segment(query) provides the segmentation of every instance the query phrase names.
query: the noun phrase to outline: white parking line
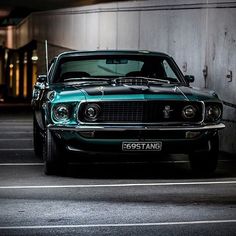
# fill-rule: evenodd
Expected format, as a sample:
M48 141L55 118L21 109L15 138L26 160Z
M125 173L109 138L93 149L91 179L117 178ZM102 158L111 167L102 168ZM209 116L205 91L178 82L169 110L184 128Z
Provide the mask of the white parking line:
M5 119L3 120L4 119L0 120L0 123L5 123L3 122L9 123L22 122L32 122L32 120L20 120L22 119L16 120L9 120Z
M14 141L12 140L17 141L30 141L33 139L31 138L32 139L28 138L26 139L20 138L15 138L5 139L1 139L0 137L0 141Z
M8 130L13 130L12 132L16 131L14 130L20 130L18 131L24 130L31 130L34 128L31 126L3 126L1 127L0 125L0 129L1 133L4 132L8 132ZM23 131L25 132L27 131Z
M232 223L236 223L236 219L231 219L233 220L218 220L198 221L193 221L173 222L169 222L145 223L141 223L115 224L87 224L81 225L83 224L75 225L46 225L18 226L0 226L0 229L4 230L21 229L47 229L66 228L86 228L115 227L136 227L155 226L162 226L181 225L187 225L206 224L219 224Z
M0 125L0 129L10 129L8 128L22 129L27 128L25 129L29 128L32 128L32 125L27 125L23 124L25 125L21 125L13 124L15 125L11 124L13 125L7 125L9 126L4 125Z
M4 149L0 149L0 151L32 151L35 149L31 148L21 148L23 149L15 148L10 148L12 149L7 148L7 150L5 147Z
M40 166L44 165L44 163L0 163L0 166Z
M189 161L186 161L182 160L184 161L178 160L180 161L169 160L171 161L157 161L157 163L168 163L172 164L175 163L189 163ZM222 162L235 162L236 160L231 159L230 161L230 159L228 160L222 159L221 161L220 159L217 161Z
M26 125L31 125L34 123L31 121L17 121L13 122L5 121L0 121L0 125L21 125L19 124Z
M6 127L15 126L32 126L33 123L31 122L0 122L0 126L8 126Z
M30 134L34 132L31 131L4 131L6 132L1 132L1 134Z
M114 184L103 184L75 185L45 185L39 186L35 185L27 186L0 186L0 189L36 189L63 188L97 188L116 187L143 187L154 186L152 187L159 186L179 186L198 185L206 185L231 184L236 184L236 181L218 181L202 182L198 181L196 182L184 182L160 183L142 183Z

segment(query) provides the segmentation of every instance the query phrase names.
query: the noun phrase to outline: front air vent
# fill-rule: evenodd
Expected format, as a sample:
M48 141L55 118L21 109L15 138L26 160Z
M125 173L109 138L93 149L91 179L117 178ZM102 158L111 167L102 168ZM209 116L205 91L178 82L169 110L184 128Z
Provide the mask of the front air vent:
M119 78L115 80L116 84L116 85L120 86L125 85L127 85L132 86L130 85L137 86L146 86L148 85L148 81L147 79L139 78Z

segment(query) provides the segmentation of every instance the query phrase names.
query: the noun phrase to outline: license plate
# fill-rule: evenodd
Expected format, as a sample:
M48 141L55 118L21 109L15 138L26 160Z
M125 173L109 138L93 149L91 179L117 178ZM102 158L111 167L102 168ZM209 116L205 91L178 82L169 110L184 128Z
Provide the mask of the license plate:
M125 151L161 151L162 147L162 142L158 141L159 142L123 142L122 145L122 150Z

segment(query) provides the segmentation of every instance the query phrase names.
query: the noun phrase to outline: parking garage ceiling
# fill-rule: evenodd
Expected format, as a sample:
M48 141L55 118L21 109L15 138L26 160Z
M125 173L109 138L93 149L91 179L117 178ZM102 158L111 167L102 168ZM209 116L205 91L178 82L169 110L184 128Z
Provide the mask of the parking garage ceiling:
M32 12L37 11L44 11L58 9L62 8L75 7L88 5L109 2L119 2L116 0L62 0L0 0L0 27L3 27L11 25L15 25L17 24L28 15ZM124 0L118 0L121 1L126 1Z

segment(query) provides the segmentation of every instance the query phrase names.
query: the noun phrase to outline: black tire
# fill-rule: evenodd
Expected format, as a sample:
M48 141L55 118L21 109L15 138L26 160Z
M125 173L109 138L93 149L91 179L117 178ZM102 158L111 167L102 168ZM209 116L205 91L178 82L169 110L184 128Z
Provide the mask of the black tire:
M35 155L41 159L42 159L43 155L43 139L40 132L40 129L37 123L35 116L33 118L33 139L34 151Z
M199 176L208 176L212 175L215 171L216 170L219 156L219 137L217 132L209 141L210 142L209 144L210 150L205 152L194 152L189 154L189 159L191 168L194 174L198 175Z
M61 175L65 174L66 170L67 164L65 160L63 160L63 154L64 154L63 150L60 145L61 144L57 142L55 136L50 132L52 131L47 130L45 134L44 142L45 140L44 147L43 155L44 159L44 173L47 175Z
M58 161L45 161L44 164L44 173L47 175L65 175L67 166L67 163L66 162Z

